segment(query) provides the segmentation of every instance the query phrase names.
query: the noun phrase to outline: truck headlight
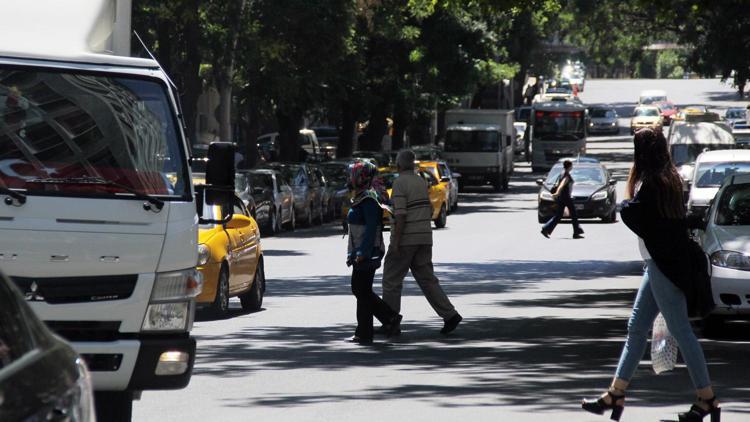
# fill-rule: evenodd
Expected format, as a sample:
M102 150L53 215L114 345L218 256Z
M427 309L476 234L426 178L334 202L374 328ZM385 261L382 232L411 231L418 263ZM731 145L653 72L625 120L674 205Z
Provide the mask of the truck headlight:
M150 304L147 309L145 318L142 327L142 331L178 331L185 330L189 317L189 302L180 302L178 303L162 303Z
M594 193L591 198L592 201L598 201L605 200L607 197L607 191L601 191Z
M168 302L189 300L197 296L201 293L203 285L203 279L201 273L192 268L187 270L163 273L157 274L154 284L151 298L151 302Z
M744 254L739 252L731 251L721 250L713 253L710 258L712 265L732 269L750 271L750 256Z
M545 190L544 190L540 192L540 199L543 200L550 201L554 201L554 197L553 196L549 191Z
M199 244L198 247L198 260L197 264L198 266L202 266L207 264L210 258L210 249L207 245L203 244Z

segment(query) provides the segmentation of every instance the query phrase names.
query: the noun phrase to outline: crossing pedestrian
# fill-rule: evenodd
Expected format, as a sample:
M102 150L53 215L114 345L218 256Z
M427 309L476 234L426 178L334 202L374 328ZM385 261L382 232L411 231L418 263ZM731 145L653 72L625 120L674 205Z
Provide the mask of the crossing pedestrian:
M541 230L541 234L548 238L552 233L564 215L564 211L567 207L573 226L573 238L578 239L582 238L583 231L579 224L575 208L571 195L574 182L571 173L573 165L570 160L565 160L563 164L563 171L560 175L558 180L554 186L552 194L556 201L557 207L555 215L545 224Z
M366 161L357 161L349 167L351 185L353 189L353 198L351 207L347 217L349 234L348 243L347 265L352 266L351 289L357 301L356 309L357 327L350 341L365 345L373 344L373 316L384 322L391 329L397 328L402 317L373 292L373 281L376 270L380 267L381 261L385 251L382 233L382 224L383 212L378 200L378 195L371 186L378 167ZM393 334L388 330L387 335Z
M679 415L679 422L700 422L707 415L711 415L711 422L719 422L721 412L712 388L703 351L690 325L689 316L705 316L713 306L706 258L701 249L689 238L683 202L681 179L670 158L665 138L661 130L643 129L637 132L634 139L634 163L626 186L626 197L631 200L624 202L621 214L622 220L638 237L641 254L645 262L643 281L636 298L628 325L628 333L614 378L608 390L598 399L582 401L583 410L599 414L612 409L612 420L619 420L624 408L625 392L636 369L646 350L648 334L658 313L663 315L671 333L677 341L698 398L689 411Z
M390 243L384 262L383 283L383 299L396 312L400 312L402 287L405 276L410 271L431 306L444 321L441 333L447 334L455 330L462 319L441 287L433 269L432 256L433 237L431 224L432 216L432 206L429 199L427 182L415 173L415 153L410 150L401 150L396 158L399 175L393 183L392 198L394 216ZM385 323L381 330L394 333L400 332L400 327L390 327Z

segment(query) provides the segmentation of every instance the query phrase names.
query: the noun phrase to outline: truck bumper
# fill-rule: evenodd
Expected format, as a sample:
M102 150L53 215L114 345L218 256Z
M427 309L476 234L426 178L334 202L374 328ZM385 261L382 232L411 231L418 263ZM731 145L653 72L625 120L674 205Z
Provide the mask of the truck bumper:
M196 343L193 337L175 335L177 336L146 336L131 340L120 340L109 342L73 342L73 347L84 359L90 368L95 391L132 391L181 389L188 385L192 372L195 359ZM183 373L175 375L156 375L155 371L160 358L164 352L181 352L186 353L188 357L187 368Z

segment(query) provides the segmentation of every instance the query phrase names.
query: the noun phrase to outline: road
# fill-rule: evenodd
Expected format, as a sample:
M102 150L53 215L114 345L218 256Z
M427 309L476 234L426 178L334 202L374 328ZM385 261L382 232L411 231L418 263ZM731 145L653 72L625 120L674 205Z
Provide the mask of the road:
M245 315L233 301L233 318L195 323L199 349L193 379L184 391L148 392L134 405L134 421L455 421L603 421L608 419L581 412L580 397L596 395L609 384L626 330L626 323L643 268L634 237L622 223L585 222L586 239L573 241L570 224L560 225L550 240L540 236L537 221L535 175L522 163L505 194L479 190L460 195L460 209L448 217L448 227L435 232L434 262L440 281L465 320L448 338L437 333L442 324L409 277L404 289L402 336L365 348L344 342L354 331L354 305L343 255L347 244L334 224L264 239L268 287L263 311ZM724 404L724 421L746 421L750 412L746 382L750 375L746 360L750 329L739 325L720 339L702 339L716 388ZM656 377L645 361L635 376L623 421L653 421L676 418L675 413L686 409L694 397L685 366ZM624 111L631 110L639 90L665 86L678 104L707 103L718 109L731 104L733 90L715 81L588 81L583 101L612 103ZM591 138L588 153L603 160L614 172L621 197L632 149L629 137Z

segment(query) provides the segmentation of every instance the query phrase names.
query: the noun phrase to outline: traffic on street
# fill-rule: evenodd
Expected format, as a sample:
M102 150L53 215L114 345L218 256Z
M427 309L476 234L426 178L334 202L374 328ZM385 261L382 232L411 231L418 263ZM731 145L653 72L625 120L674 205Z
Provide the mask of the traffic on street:
M10 2L0 10L0 161L0 422L31 421L430 421L746 421L749 415L747 350L750 334L750 109L744 90L750 76L747 64L715 54L719 42L739 42L724 20L736 19L741 1L711 13L708 1L606 2L595 5L563 0L499 3L342 2L188 1L73 0L65 7L52 0ZM648 6L659 14L648 23L641 11ZM41 26L56 30L54 39L39 35Z

